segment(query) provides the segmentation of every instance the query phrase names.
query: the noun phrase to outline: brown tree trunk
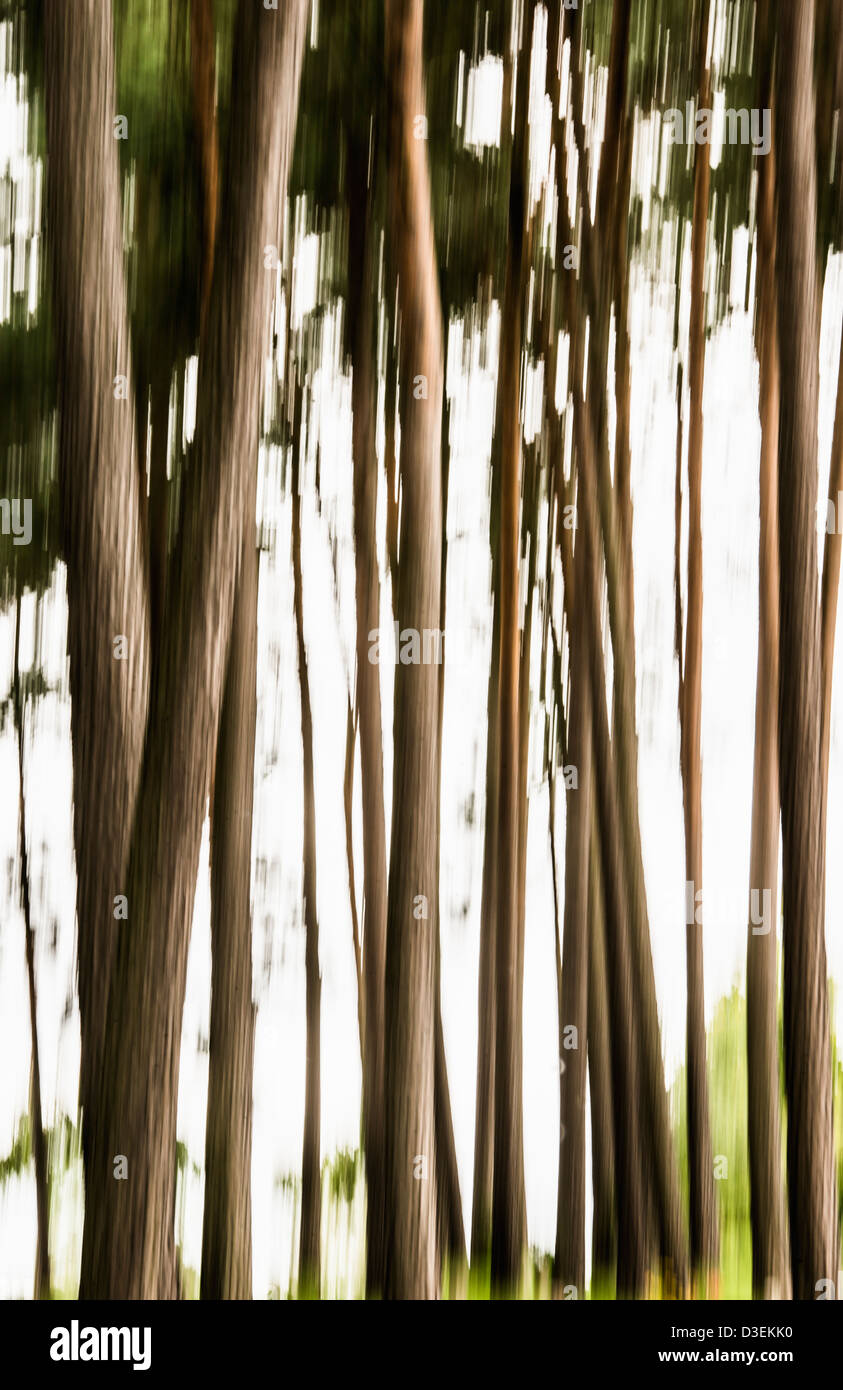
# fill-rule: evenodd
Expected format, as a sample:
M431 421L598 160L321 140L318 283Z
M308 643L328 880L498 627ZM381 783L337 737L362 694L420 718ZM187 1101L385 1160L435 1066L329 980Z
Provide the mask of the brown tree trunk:
M788 1118L787 1135L792 1279L795 1298L815 1298L819 1279L836 1279L838 1244L832 1116L831 1068L824 919L825 873L825 814L821 769L822 659L817 591L816 504L817 500L818 312L815 235L817 196L814 141L815 115L813 72L814 0L805 0L799 7L779 7L776 100L778 208L778 288L780 395L778 497L779 501L780 609L779 735L783 848L784 981L784 1039Z
M212 967L208 1099L206 1127L201 1297L211 1299L250 1299L252 1295L251 1198L252 1093L255 1009L252 1000L252 969L250 891L256 709L258 553L252 528L247 520L233 615L211 797L211 939ZM202 205L202 254L200 336L206 321L215 252L218 180L214 37L211 0L191 0L191 84L194 121L199 140ZM161 553L166 578L166 500L163 505L163 544L157 543L152 522L151 561L154 580L157 551ZM166 499L166 467L163 476L163 494ZM256 496L249 503L254 516Z
M51 1279L49 1249L49 1177L47 1147L43 1125L40 1076L40 1058L38 1041L34 930L32 926L27 842L24 773L24 707L20 682L19 657L21 600L18 594L16 613L12 702L18 753L19 792L18 799L21 899L24 917L25 941L31 1036L31 1070L30 1093L31 1134L36 1186L37 1238L34 1298L45 1300L51 1298Z
M616 1265L616 1233L614 1147L610 1038L610 1022L600 845L596 806L593 799L590 856L589 899L588 1022L588 1065L591 1119L593 1204L591 1297L613 1297Z
M467 1265L467 1255L451 1104L441 1005L441 789L446 650L445 646L447 569L447 528L449 465L448 414L445 408L442 418L442 545L440 579L440 611L439 624L442 658L438 670L437 809L436 935L435 1024L435 1123L438 1215L438 1233L440 1252L447 1259L450 1297L462 1296Z
M777 956L779 816L778 743L779 611L778 509L777 494L779 397L776 289L775 157L772 151L759 164L756 343L759 366L759 406L761 429L759 564L759 624L750 869L750 903L747 940L747 1025L748 1127L754 1296L759 1299L778 1299L791 1296L782 1165L778 1028L778 960ZM769 107L771 99L772 45L769 30L769 4L763 8L761 108Z
M376 447L376 384L374 364L374 289L372 280L371 209L367 179L369 151L349 136L349 204L348 321L352 371L352 435L356 577L356 606L357 696L359 715L363 813L364 883L363 934L363 969L365 1004L365 1046L363 1097L367 1182L367 1295L377 1297L383 1292L385 1267L384 1110L384 980L386 947L387 883L381 695L379 666L371 662L369 633L380 628L380 591L376 531L378 473Z
M687 610L684 652L680 649L679 709L685 838L686 891L693 906L686 928L687 1013L686 1020L687 1106L691 1265L702 1297L710 1297L719 1262L719 1236L710 1130L706 1057L702 923L703 907L696 904L702 891L701 705L702 687L702 615L703 611L701 518L702 504L703 418L706 316L705 272L710 174L710 144L696 145L694 185L689 348L690 421L688 450L689 520ZM707 53L710 0L702 0L698 34L699 108L709 109L711 83Z
M560 1136L557 1217L554 1281L558 1287L573 1286L579 1299L585 1297L585 1178L586 1168L585 1125L587 1044L589 863L592 826L592 773L591 704L583 627L586 616L581 596L590 578L586 570L587 545L579 545L574 556L577 575L574 599L573 628L570 633L570 707L567 761L577 769L577 786L568 789L567 806L565 890L559 1061L560 1069Z
M112 127L115 97L111 6L88 0L73 6L51 0L44 6L45 78L48 156L46 175L60 412L59 473L68 582L68 632L74 784L74 841L77 882L78 962L81 1035L80 1088L86 1181L90 1176L93 1137L101 1121L97 1083L103 1047L107 999L117 930L113 916L113 896L122 892L141 768L148 701L148 605L140 481L135 451L133 401L115 397L115 376L133 379L123 259L122 205L117 150ZM126 637L127 660L115 660L114 637Z
M520 394L528 168L527 113L533 6L524 4L521 16L514 138L511 158L506 273L498 384L501 449L500 534L500 587L501 595L499 705L498 863L495 979L496 1013L491 1268L492 1292L509 1297L520 1285L526 1240L526 1205L524 1181L522 1092L522 1024L523 956L520 945L519 851L520 760L519 687L520 683L519 586L521 474Z
M438 668L425 662L396 666L394 720L394 777L386 959L386 1059L385 1078L387 1203L386 1294L393 1298L436 1298L437 1290L435 1123L434 1119L436 943ZM442 326L426 142L416 137L417 118L425 112L422 0L387 0L386 49L390 115L388 164L391 232L399 279L402 509L397 608L400 629L434 630L439 622L441 549L441 422L444 374Z
M210 1038L201 1286L203 1299L250 1299L252 1295L251 1266L251 1168L252 1090L255 1011L252 999L252 970L250 888L256 701L258 553L251 525L247 525L236 597L216 755L211 854L211 939L212 961Z
M316 841L313 758L313 731L303 616L301 548L301 507L299 465L301 438L302 386L295 383L295 419L293 431L291 492L294 598L301 708L303 767L303 886L306 939L306 1066L299 1274L299 1295L318 1298L320 1290L321 1168L320 1141L321 1090L320 1086L321 980L319 966L319 936L317 906Z
M278 13L240 4L236 29L228 158L228 197L224 204L204 353L200 360L194 457L186 479L181 531L170 568L168 609L159 676L151 709L125 885L130 922L119 933L104 1033L103 1063L89 1171L82 1259L82 1297L173 1297L176 1291L173 1229L178 1066L187 956L203 820L217 734L237 578L257 462L261 361L269 329L270 289L262 258L266 243L278 245L293 138L307 5L299 0ZM126 1179L117 1177L117 1156L125 1157ZM112 528L119 512L105 514ZM115 869L105 875L111 892Z
M471 1251L472 1269L485 1267L490 1251L494 1148L493 1139L495 1072L495 974L498 864L497 849L499 757L499 736L500 608L497 577L493 577L493 620L487 710L487 737L485 791L484 857L481 900L478 996L478 1037ZM493 576L498 570L493 559Z

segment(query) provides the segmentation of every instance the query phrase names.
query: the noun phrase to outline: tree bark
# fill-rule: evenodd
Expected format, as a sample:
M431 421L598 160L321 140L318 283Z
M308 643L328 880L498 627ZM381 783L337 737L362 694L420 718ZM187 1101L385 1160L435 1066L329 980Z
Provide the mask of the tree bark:
M82 1297L173 1297L176 1291L173 1228L178 1067L187 956L201 836L219 718L238 571L257 462L261 361L269 325L270 287L263 263L263 246L279 243L306 27L306 0L298 0L277 14L242 3L237 14L226 191L208 315L206 351L200 359L194 456L186 478L181 530L170 568L168 618L150 718L125 885L130 925L120 931L105 1025L97 1127L92 1148L83 1244L81 1292ZM111 1168L120 1154L128 1161L125 1182Z
M814 0L779 9L776 92L778 203L778 292L780 391L778 496L779 500L780 609L779 738L783 848L784 981L784 1042L788 1116L787 1137L792 1279L795 1298L813 1299L819 1279L836 1279L838 1244L832 1116L831 1068L824 919L825 873L825 814L821 770L822 664L817 587L816 503L817 499L818 313L815 236L817 195L814 143L815 115L813 72Z
M437 1297L435 1121L434 1117L436 934L438 680L436 667L423 663L396 666L394 718L394 775L386 959L386 1053L385 1086L387 1178L386 1294L394 1299ZM402 507L397 606L400 629L434 630L439 622L441 549L441 422L444 376L441 310L434 239L430 181L425 141L415 138L416 119L425 112L422 0L387 0L386 45L390 119L388 160L391 231L399 277Z
M367 1183L367 1295L373 1298L383 1293L385 1268L384 1080L385 968L387 908L387 870L380 667L369 660L369 633L380 628L380 587L376 536L378 472L376 448L377 385L374 368L374 289L372 281L371 206L368 179L368 153L352 133L349 137L349 205L348 322L352 369L352 436L356 578L356 611L357 693L361 758L364 868L363 963L365 1002L365 1048L363 1096Z
M747 1024L748 1128L754 1297L761 1299L778 1299L791 1296L782 1165L778 1028L778 931L779 771L778 766L779 584L777 487L779 396L776 288L775 156L772 150L760 164L758 207L756 345L759 367L759 406L761 429L759 566L759 625L750 868L750 904L747 940ZM769 33L769 5L763 5L761 108L771 105L772 42Z
M690 414L688 452L689 524L687 609L684 655L680 646L679 712L684 815L686 888L693 904L690 923L686 921L687 1012L686 1025L687 1109L691 1264L703 1297L709 1297L717 1275L719 1260L719 1235L713 1171L706 1060L702 923L704 906L697 907L697 894L702 894L701 724L703 579L701 522L702 502L703 423L706 317L705 271L710 177L710 144L697 144L695 155L689 343ZM711 83L707 52L710 6L707 0L700 5L698 40L698 107L709 110Z
M143 754L149 679L149 613L139 468L135 456L133 402L115 396L115 376L124 376L131 387L130 337L123 259L122 205L117 150L112 127L115 99L111 5L85 0L71 8L59 0L49 0L44 9L45 80L48 156L46 177L59 393L59 476L68 590L68 634L74 786L74 841L77 882L78 964L81 1035L80 1090L85 1177L90 1176L93 1137L101 1122L97 1081L103 1050L106 1008L116 937L112 908L114 894L122 893ZM126 637L127 660L115 660L113 638Z

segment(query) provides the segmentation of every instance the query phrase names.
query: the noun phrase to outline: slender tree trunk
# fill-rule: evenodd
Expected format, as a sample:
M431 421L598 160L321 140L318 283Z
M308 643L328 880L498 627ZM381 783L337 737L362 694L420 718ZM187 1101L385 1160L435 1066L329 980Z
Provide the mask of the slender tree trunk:
M291 496L294 599L300 688L303 761L303 873L306 940L306 1065L305 1110L302 1169L302 1205L300 1235L299 1292L318 1298L320 1287L321 1164L320 1147L320 1056L321 982L319 964L316 864L316 837L313 760L313 730L303 616L301 547L301 506L299 468L301 437L302 386L296 382L295 422L293 431Z
M687 1013L686 1020L687 1103L691 1265L703 1297L709 1297L719 1264L719 1239L709 1115L705 1025L703 955L701 735L703 589L701 516L702 506L703 411L706 315L705 271L710 175L710 144L696 145L692 239L690 337L690 412L688 458L689 510L688 579L684 658L680 649L679 705L685 837L686 894L693 906L686 926ZM698 39L699 68L698 99L702 110L710 107L710 71L707 53L710 5L704 0L700 8Z
M119 934L104 1033L103 1064L86 1204L81 1287L82 1297L173 1297L176 1291L173 1228L179 1048L189 939L202 830L218 726L237 578L257 463L261 362L269 327L270 285L261 261L265 244L279 245L305 35L306 2L298 0L276 14L241 3L236 28L228 159L228 180L208 316L206 347L199 366L195 455L186 478L181 530L169 571L167 619L124 886L130 920Z
M247 518L233 615L211 797L211 934L212 976L201 1287L203 1299L250 1299L252 1295L251 1196L252 1095L255 1009L252 1000L252 968L250 890L256 711L258 555L253 529ZM199 139L202 204L201 336L206 321L215 252L218 185L218 168L213 17L210 0L191 0L191 83L194 120ZM254 515L257 495L253 492L246 517ZM155 573L156 547L153 539L151 564ZM166 528L161 550L166 567Z
M368 185L368 148L360 148L354 135L349 137L349 337L352 362L352 435L356 577L356 607L357 695L359 715L363 809L364 884L363 959L365 1003L365 1054L363 1095L367 1182L367 1295L377 1297L383 1292L385 1269L384 1079L385 973L387 907L387 873L380 668L370 661L370 633L380 628L380 591L376 531L378 473L376 447L376 383L374 365L374 289L372 281L371 206Z
M492 1291L508 1297L520 1286L526 1241L526 1205L524 1181L522 1093L522 1024L523 958L520 946L519 858L520 752L519 690L520 678L519 575L521 478L521 439L520 394L523 309L523 273L526 232L528 162L527 113L533 8L525 3L521 19L515 106L515 131L511 161L504 310L498 382L501 446L500 578L501 592L499 707L498 868L496 942L496 1017L491 1269Z
M581 595L589 578L586 568L587 545L577 547L574 563L577 569L573 619L574 627L570 634L570 715L568 725L568 762L577 769L577 785L569 787L567 799L566 865L560 1030L560 1149L554 1282L559 1286L574 1286L578 1299L585 1296L585 1182L586 1168L585 1125L587 1052L589 859L592 827L592 801L591 693L588 687L588 669L583 646L585 613Z
M614 1147L610 1039L610 1023L600 846L596 806L593 799L590 851L589 900L588 1021L588 1064L591 1113L593 1205L591 1296L613 1296L616 1260L616 1237Z
M437 857L436 891L435 1070L435 1121L438 1215L438 1233L441 1252L448 1262L451 1297L462 1294L467 1263L467 1256L451 1104L441 1004L441 794L446 650L445 645L447 573L447 528L449 465L448 414L445 408L442 419L442 548L440 578L440 611L439 624L442 658L438 670L437 794L436 799L437 821L436 843Z
M31 1132L36 1185L37 1237L34 1298L45 1300L51 1298L51 1278L49 1248L49 1177L47 1147L43 1125L37 1019L37 999L35 965L35 941L31 918L30 884L28 862L24 773L24 706L20 682L19 655L21 598L17 595L12 702L18 751L19 797L18 796L21 899L24 917L26 957L31 1035L31 1073L30 1096Z
M759 568L759 624L750 869L750 901L747 942L747 1022L748 1124L754 1297L776 1299L791 1296L782 1165L778 1028L778 962L777 957L779 814L778 739L779 613L778 507L777 494L779 395L776 289L775 158L773 151L759 164L756 341L759 369L759 404L761 428ZM761 109L769 107L772 46L768 32L770 7L765 4L762 61L766 70L761 89Z
M434 1116L436 941L438 678L434 664L396 666L394 720L394 777L386 959L386 1065L385 1076L387 1203L386 1294L394 1298L436 1298L437 1291L435 1120ZM386 47L390 113L388 160L391 230L399 283L401 415L401 478L403 494L397 608L400 629L434 630L439 622L441 550L441 422L444 374L442 326L426 144L415 137L417 118L425 112L422 0L387 0Z
M498 866L497 851L499 756L499 736L500 606L496 576L493 580L493 617L487 710L487 736L485 794L484 857L481 901L478 996L478 1039L471 1247L471 1267L485 1267L490 1252L494 1146L493 1137L495 1073L495 974ZM497 569L493 560L493 576Z
M783 849L784 979L784 1039L788 1118L787 1135L792 1279L795 1298L815 1298L819 1279L836 1279L838 1244L832 1116L831 1068L824 919L825 871L825 815L821 768L822 659L817 591L816 505L817 497L818 313L815 234L817 197L814 142L815 108L813 77L814 0L806 0L798 7L779 8L776 101L778 208L778 289L780 393L778 496L779 500L780 610L779 737Z
M211 850L211 939L212 967L208 1099L205 1151L205 1181L201 1283L201 1297L213 1299L251 1299L251 1194L252 1091L255 1011L252 999L252 967L250 890L256 703L258 553L251 524L247 525L237 590L216 753Z

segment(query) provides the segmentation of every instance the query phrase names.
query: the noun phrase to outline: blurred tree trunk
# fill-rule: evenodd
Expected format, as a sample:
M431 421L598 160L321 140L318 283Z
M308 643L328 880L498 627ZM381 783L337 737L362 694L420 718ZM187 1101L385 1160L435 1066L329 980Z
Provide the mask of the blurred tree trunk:
M236 25L228 161L229 175L197 390L197 435L185 485L181 529L169 572L169 598L158 679L150 713L128 865L120 879L113 863L103 872L109 895L116 886L126 897L130 921L121 929L108 921L118 940L104 1029L96 1124L91 1146L82 1258L82 1297L172 1297L177 1293L173 1227L179 1051L188 948L202 830L218 727L237 579L257 464L261 362L269 330L270 284L262 262L264 245L278 245L293 140L307 5L300 0L277 14L241 4ZM127 564L118 508L96 514L100 524L121 536L120 574L142 567ZM97 708L101 745L112 737L111 721ZM97 787L108 827L114 811ZM95 814L85 827L90 841L100 820ZM71 91L69 79L53 90Z
M252 1090L255 1011L252 1001L252 973L250 896L256 709L258 554L251 526L247 522L232 622L211 796L211 942L212 966L208 1093L206 1131L201 1297L212 1299L251 1299L251 1183ZM206 323L215 252L218 185L218 168L213 17L210 0L191 0L190 21L192 107L199 147L202 222L200 339ZM156 545L153 519L150 560L154 578L157 549L166 568L166 458L163 474L163 533Z
M107 998L118 929L112 916L113 898L123 887L144 744L149 678L148 641L149 616L140 479L134 443L134 411L131 401L116 397L115 375L133 380L123 258L122 205L117 150L112 128L115 97L111 6L85 0L74 6L48 0L43 13L48 158L46 171L59 398L59 479L67 570L75 863L77 875L78 965L81 1033L80 1090L86 1182L90 1180L93 1137L100 1125L98 1081L103 1048ZM113 639L126 637L127 660L115 660Z
M759 567L759 621L750 869L750 903L747 942L747 1018L748 1128L754 1297L761 1299L779 1299L790 1295L784 1186L782 1170L778 1025L778 961L777 956L779 817L778 739L779 630L778 508L777 497L779 394L776 289L775 156L772 151L759 164L757 259L756 347L759 365L759 408L761 428ZM761 110L771 107L772 47L767 0L760 14Z
M584 123L585 93L579 49L581 20L577 10L568 15L571 26L571 103L577 144L581 242L581 286L590 329L588 340L588 398L586 416L575 410L583 499L578 498L578 517L599 527L592 537L599 583L600 539L604 556L613 662L615 707L611 745L603 723L603 693L597 678L603 665L602 650L593 647L591 663L594 698L602 707L594 712L595 766L605 765L602 775L616 782L614 813L609 802L609 781L599 788L601 818L618 815L626 888L622 899L612 906L611 870L605 876L610 970L620 971L613 983L613 1008L632 1009L630 1023L639 1056L642 1106L652 1135L652 1160L645 1175L649 1190L642 1195L645 1213L651 1201L657 1215L665 1286L672 1294L685 1289L687 1261L662 1056L638 812L633 636L628 603L633 584L624 571L625 556L609 459L607 376L610 317L611 265L604 270L589 210L590 169ZM614 226L611 210L618 183L618 140L607 131L619 130L626 76L629 6L619 5L614 12L607 123L597 197L597 226ZM646 1250L635 1256L632 1242L619 1230L619 1283L633 1285L641 1274L640 1260L647 1260ZM599 607L588 627L589 642L600 643ZM613 1067L624 1060L613 1044ZM640 1156L630 1149L630 1163L640 1165ZM627 1108L626 1121L637 1123L637 1117ZM625 1144L616 1127L616 1142ZM621 1273L629 1258L628 1273Z
M472 1269L485 1267L490 1251L494 1145L493 1140L495 1069L495 972L498 868L497 857L499 746L500 603L499 596L499 566L496 560L496 478L500 474L493 462L491 535L492 555L493 616L488 687L485 792L484 851L480 923L478 1002L478 1037L471 1251Z
M686 921L687 1010L686 1019L687 1106L691 1266L702 1297L709 1297L716 1282L719 1263L719 1237L710 1129L706 1056L703 955L701 740L703 577L701 532L706 301L705 283L710 171L710 144L697 144L695 153L689 341L690 414L688 452L689 525L687 603L683 655L681 630L677 633L679 669L679 713L684 814L686 894L691 899L690 922ZM710 0L701 0L698 25L698 108L710 110L711 84L708 48Z
M589 906L589 865L592 824L592 757L591 704L583 626L587 616L581 595L590 579L587 570L588 544L578 544L574 555L575 579L573 626L570 632L570 685L567 760L577 771L577 782L567 792L566 853L559 1066L560 1070L560 1138L554 1283L559 1287L574 1286L577 1298L585 1297L585 1258L586 1096Z
M386 1292L390 1298L436 1298L438 1291L436 1222L435 1099L435 1048L438 683L436 666L426 662L396 665L394 717L394 775L386 959L386 1057L385 1082L387 1199ZM402 506L397 611L400 629L434 630L439 622L441 551L441 423L444 375L442 326L426 141L416 135L426 133L422 0L388 0L386 12L386 63L389 85L388 185L393 252L398 273L401 320L400 377Z
M371 194L368 185L369 149L353 134L349 134L349 186L348 330L352 370L352 435L356 585L357 698L359 715L362 787L364 864L363 961L365 1020L363 1097L367 1182L367 1295L378 1296L383 1292L385 1267L384 1112L384 978L386 949L387 883L380 666L369 659L369 633L380 628L380 587L376 535L378 472L376 448L377 386L374 357L374 289L372 281Z
M37 999L35 965L35 940L31 917L30 883L28 861L24 772L24 701L21 689L19 661L21 598L19 592L16 607L12 703L18 755L18 800L21 902L24 918L31 1038L31 1068L30 1091L31 1144L35 1170L37 1225L36 1261L34 1295L36 1299L48 1300L51 1296L51 1279L49 1249L49 1205L50 1179L47 1147L43 1124L37 1018Z
M229 647L227 671L216 751L211 840L211 949L212 961L208 1093L205 1150L205 1180L201 1280L201 1297L212 1299L251 1299L252 1293L251 1184L252 1093L255 1010L252 1000L252 968L250 890L256 705L258 554L251 519L246 526Z
M439 624L442 658L438 670L437 790L436 801L437 823L435 1018L435 1120L438 1220L438 1235L440 1247L448 1262L450 1292L452 1297L462 1295L467 1262L466 1245L453 1124L441 1004L441 796L446 649L445 644L447 576L447 526L450 453L447 406L442 415L442 545L440 579L440 611Z
M300 472L299 467L303 386L296 381L292 387L295 395L291 477L292 555L294 582L294 600L301 707L303 766L303 889L306 938L306 1059L305 1110L302 1167L302 1201L300 1235L299 1294L318 1298L320 1289L321 1178L320 1143L321 1090L320 1085L321 981L319 965L319 935L317 905L316 836L313 755L313 730L303 617Z
M832 1116L831 1068L824 919L825 869L825 815L821 769L822 659L817 591L816 505L817 501L818 311L815 234L817 201L813 70L814 0L779 8L776 87L778 215L777 275L780 378L779 460L778 465L780 589L779 738L783 842L784 1016L785 1069L788 1107L787 1144L793 1294L802 1300L815 1297L819 1279L836 1279L838 1244Z
M500 621L498 826L497 830L496 1013L491 1265L492 1292L510 1297L520 1284L526 1241L526 1207L523 1158L522 1053L523 954L520 942L519 856L520 756L519 687L520 682L519 575L521 480L521 436L520 397L525 251L528 190L528 101L533 5L523 4L517 49L518 62L508 210L508 236L498 383L498 422L501 440L500 561L501 617ZM504 99L504 120L510 108Z
M587 1046L591 1119L593 1203L591 1297L610 1297L614 1294L616 1245L615 1187L609 1004L600 845L596 805L593 798L590 848L588 962L588 1042Z

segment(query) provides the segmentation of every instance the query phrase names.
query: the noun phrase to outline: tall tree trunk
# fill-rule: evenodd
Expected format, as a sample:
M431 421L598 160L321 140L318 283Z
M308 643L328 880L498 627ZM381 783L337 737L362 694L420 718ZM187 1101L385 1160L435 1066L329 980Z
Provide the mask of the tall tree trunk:
M92 1148L82 1255L82 1296L172 1297L176 1290L173 1220L179 1048L189 939L201 837L221 704L237 577L257 464L261 361L269 329L270 287L262 259L265 244L279 245L306 27L306 0L297 0L280 13L239 5L233 67L227 189L198 383L195 455L186 478L181 530L169 572L169 600L159 676L151 709L129 860L123 887L130 923L120 931L106 1018L97 1128Z
M319 1297L320 1284L321 1167L320 1148L320 1062L321 982L319 965L316 864L316 837L313 760L313 732L303 613L301 547L301 508L299 462L301 439L302 385L295 383L295 420L293 432L291 495L294 598L301 708L303 763L303 880L306 941L306 1072L302 1175L302 1202L300 1236L299 1295Z
M750 903L747 940L747 1024L748 1128L754 1297L775 1300L790 1295L784 1187L782 1170L778 1025L778 963L777 956L779 816L778 740L779 624L778 502L777 495L779 394L776 289L775 157L772 151L760 162L758 207L756 345L759 367L759 408L761 428L759 565L759 623L750 868ZM760 106L768 109L771 101L772 45L769 29L769 4L762 9L761 60L764 68Z
M386 1061L385 1078L387 1202L386 1294L394 1298L433 1298L437 1296L435 1121L434 1117L436 938L438 680L436 667L425 662L396 666L394 717L394 776L386 960ZM388 162L391 233L399 279L402 509L397 605L400 629L434 630L439 622L441 550L441 421L444 379L442 326L427 153L424 141L415 137L425 110L422 0L386 0L386 48L390 117Z
M116 938L112 899L123 887L143 752L148 698L148 604L140 480L134 444L134 411L114 377L132 378L123 255L122 206L117 150L112 127L115 99L111 5L85 0L71 8L59 0L48 0L43 13L48 157L46 174L59 397L59 476L68 580L68 634L74 786L74 841L77 882L78 964L81 1035L80 1082L83 1152L89 1183L93 1138L101 1122L97 1082L103 1050L107 998ZM127 660L115 660L114 637L125 636ZM89 1201L94 1206L96 1187L89 1185Z
M365 1045L363 1097L367 1182L367 1295L377 1297L383 1292L385 1267L384 1076L385 970L387 906L387 881L380 667L370 661L370 632L380 628L380 588L376 534L378 475L376 447L377 386L374 361L374 288L372 279L371 206L368 179L369 152L353 133L349 138L349 204L348 321L352 371L352 435L356 585L357 698L359 714L363 818L364 884L363 933L363 970L365 1001Z
M813 73L814 0L806 0L798 7L779 8L776 105L778 205L778 289L780 394L778 498L779 502L780 610L779 730L783 850L784 980L784 1042L788 1115L787 1140L793 1296L802 1299L814 1298L819 1279L836 1279L838 1244L832 1116L831 1068L824 919L825 873L825 815L821 770L822 661L817 593L818 306L815 238L817 195L814 142L815 112Z
M593 798L590 853L588 963L588 1066L591 1118L593 1205L591 1297L611 1297L614 1291L616 1256L616 1216L610 1034L610 1022L600 845L596 805Z
M463 1293L467 1256L449 1085L441 1003L441 795L446 649L445 644L447 573L447 529L449 466L448 412L444 409L442 419L442 546L440 580L440 611L439 624L442 658L438 670L437 790L436 800L437 822L435 1023L435 1122L438 1217L438 1235L441 1253L448 1261L450 1295L454 1297Z
M582 631L586 617L582 595L589 578L586 567L588 543L577 546L574 561L577 573L574 598L573 627L570 633L570 706L567 758L577 770L577 786L568 788L561 1016L559 1020L560 1042L560 1135L555 1267L554 1279L557 1286L574 1286L578 1299L585 1296L585 1181L586 1169L585 1124L587 1051L589 862L592 825L592 770L591 697Z
M523 955L520 946L519 859L520 751L519 692L520 677L519 578L521 474L520 394L523 309L523 277L528 189L528 104L533 5L523 5L519 32L514 135L511 159L504 310L498 382L501 447L500 554L501 620L500 624L499 749L496 958L496 1016L491 1268L492 1291L510 1297L520 1284L526 1240L526 1205L524 1181L522 1093L522 1023Z
M710 1129L706 1059L702 925L702 871L701 723L703 598L701 514L702 508L703 413L706 319L705 271L710 175L710 144L697 144L695 158L689 344L690 415L688 452L689 518L687 611L684 652L679 647L679 708L685 839L686 892L693 906L686 927L687 1014L686 1019L687 1109L690 1210L690 1251L692 1268L703 1297L709 1297L719 1264L719 1238ZM711 82L707 52L710 6L707 0L700 5L698 37L698 98L700 109L709 109Z
M255 1009L252 1000L252 966L250 893L256 711L257 649L258 550L249 517L255 515L256 493L249 502L232 623L216 751L211 808L211 934L212 976L201 1284L203 1299L250 1299L252 1295L251 1192L252 1095ZM194 121L199 138L202 205L202 249L200 337L206 323L216 244L218 169L213 15L210 0L191 0L191 84ZM151 562L154 568L156 551L153 540Z
M471 1263L473 1268L485 1267L490 1251L494 1148L493 1143L495 1070L495 973L498 867L497 856L499 744L500 603L496 564L493 557L493 619L487 709L487 736L485 790L484 853L480 923L478 1002L478 1037L471 1245ZM492 525L493 554L496 528Z
M12 703L18 753L19 794L18 798L21 899L24 917L26 957L31 1036L31 1060L30 1105L32 1150L35 1169L37 1224L37 1238L34 1298L45 1300L51 1298L51 1279L49 1249L49 1177L47 1147L43 1126L37 1017L37 999L35 965L35 941L31 918L30 883L28 861L24 772L24 704L21 690L19 660L21 601L18 594L16 609Z

